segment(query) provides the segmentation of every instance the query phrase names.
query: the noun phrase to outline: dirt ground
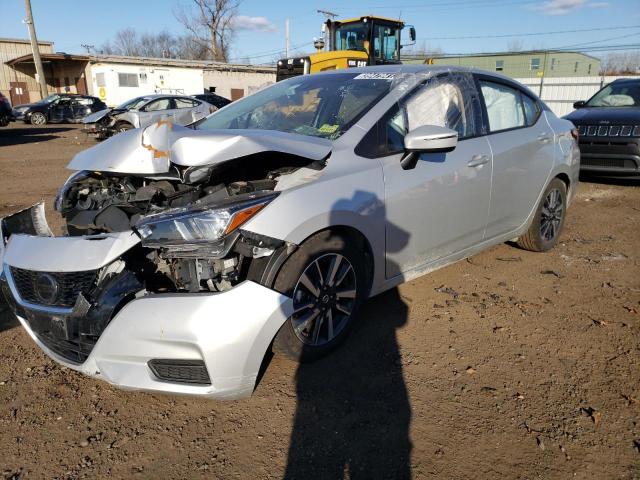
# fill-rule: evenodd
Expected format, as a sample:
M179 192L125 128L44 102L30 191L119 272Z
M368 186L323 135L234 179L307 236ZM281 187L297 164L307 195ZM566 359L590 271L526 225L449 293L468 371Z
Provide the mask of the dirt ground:
M61 367L46 357L5 309L0 315L0 469L5 478L244 478L449 478L640 479L640 192L639 183L582 183L570 211L560 246L543 255L503 244L368 301L349 340L330 357L302 368L282 358L273 357L252 398L242 401L222 402L121 391ZM64 167L73 154L94 144L74 126L24 127L0 128L0 216L45 198L50 216L53 197L69 173Z

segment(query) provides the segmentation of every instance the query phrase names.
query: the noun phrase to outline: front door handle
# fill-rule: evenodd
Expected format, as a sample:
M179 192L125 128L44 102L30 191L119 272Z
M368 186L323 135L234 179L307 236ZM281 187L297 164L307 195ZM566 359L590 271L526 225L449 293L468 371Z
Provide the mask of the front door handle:
M477 167L485 164L489 162L490 160L490 156L488 155L484 155L476 154L478 155L474 155L468 162L467 165L470 167Z
M537 137L537 140L542 143L549 143L551 140L551 136L550 136L545 132L544 132Z

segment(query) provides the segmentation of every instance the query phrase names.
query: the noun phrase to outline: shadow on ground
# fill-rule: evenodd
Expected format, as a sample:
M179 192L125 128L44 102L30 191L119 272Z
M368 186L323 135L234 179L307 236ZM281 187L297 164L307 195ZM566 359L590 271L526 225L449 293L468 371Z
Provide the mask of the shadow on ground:
M14 128L0 128L0 146L7 146L25 144L37 142L42 142L59 138L56 134L72 130L70 127L32 127L24 125L26 127Z
M333 479L352 478L388 478L401 479L410 478L410 464L411 444L409 437L411 412L395 330L401 328L407 321L408 309L396 288L367 301L360 312L349 339L337 350L327 357L314 363L301 365L297 372L297 409L290 443L286 479L321 478Z

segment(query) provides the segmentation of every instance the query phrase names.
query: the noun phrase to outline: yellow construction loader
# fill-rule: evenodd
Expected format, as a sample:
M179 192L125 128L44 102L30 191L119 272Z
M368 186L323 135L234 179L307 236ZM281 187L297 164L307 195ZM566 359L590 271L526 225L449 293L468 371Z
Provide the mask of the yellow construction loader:
M281 59L277 63L276 80L280 81L294 76L330 70L373 65L392 64L400 64L401 38L401 33L404 28L408 28L409 32L410 45L415 43L416 34L413 26L405 25L404 21L374 16L365 16L357 18L337 21L327 20L323 26L323 32L329 41L329 50L324 52L324 40L315 40L316 53L305 56Z

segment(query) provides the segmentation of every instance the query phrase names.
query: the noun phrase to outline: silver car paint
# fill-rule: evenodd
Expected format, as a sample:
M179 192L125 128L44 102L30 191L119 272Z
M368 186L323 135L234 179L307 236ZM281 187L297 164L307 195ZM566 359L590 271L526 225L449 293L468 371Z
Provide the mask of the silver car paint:
M294 181L270 204L244 225L243 229L298 244L317 231L333 226L346 226L358 230L367 240L373 253L374 269L372 295L523 233L531 222L536 206L549 179L563 173L572 181L569 199L574 195L579 170L579 157L569 133L572 125L545 111L543 118L552 137L551 146L537 147L544 153L525 168L517 163L519 159L507 154L509 145L519 146L506 133L529 134L534 142L537 129L524 129L461 141L443 162L434 166L423 160L415 170L405 171L399 168L400 155L374 159L363 158L354 154L354 147L382 115L417 82L400 80L390 94L376 105L342 136L331 143L289 138L276 134L278 146L291 140L311 158L324 158L330 149L330 155L325 168ZM287 297L248 281L225 293L206 295L147 295L130 302L112 321L99 340L89 361L80 366L69 365L90 375L97 375L121 387L197 394L212 397L242 396L250 393L258 359L262 359L269 342L290 313ZM198 131L185 136L184 149L176 147L180 141L152 137L154 147L138 149L144 137L128 132L104 143L105 148L75 157L69 168L147 173L160 171L167 160L155 152L171 145L172 160L182 158L192 166L206 161L198 146L205 142ZM212 369L214 388L177 386L154 381L144 360L160 353L166 358L203 358ZM503 184L512 194L502 200L518 209L517 223L510 220L494 232L484 229L483 224L492 214L491 205L498 219L516 217L491 199L496 192L491 187L492 172L503 164L495 158L503 158L514 182L518 170L524 178L531 174L537 187L523 189L531 197L515 201L512 197L522 195L505 178ZM449 71L448 67L395 66L354 69L355 72L394 72L421 80L437 73ZM229 141L229 151L220 153L217 162L236 157L235 148L251 151L264 147L252 137L248 142L223 140L214 131L209 139L212 146ZM5 261L24 264L26 236L17 236L6 246ZM491 155L491 161L472 167L466 163L477 153ZM68 248L58 261L75 266L77 259ZM190 327L204 324L203 315L210 321L215 311L214 330ZM215 338L203 334L221 333L222 343L233 337L227 349ZM113 257L104 242L103 261ZM214 369L221 363L231 370L220 373ZM248 323L227 321L231 316L246 319ZM175 323L178 316L188 327ZM251 132L242 132L243 137L251 136ZM116 144L118 137L128 139Z
M212 110L217 110L215 107L202 100L195 99L192 97L176 95L159 95L144 96L150 100L142 105L136 110L129 110L119 113L113 115L114 121L124 121L138 128L146 127L160 120L167 119L179 125L188 125L201 119L210 114ZM189 108L175 109L170 109L147 112L140 110L152 102L164 98L182 98L192 101L200 102L197 106ZM87 124L96 122L111 112L111 109L97 112L84 118L83 123Z

